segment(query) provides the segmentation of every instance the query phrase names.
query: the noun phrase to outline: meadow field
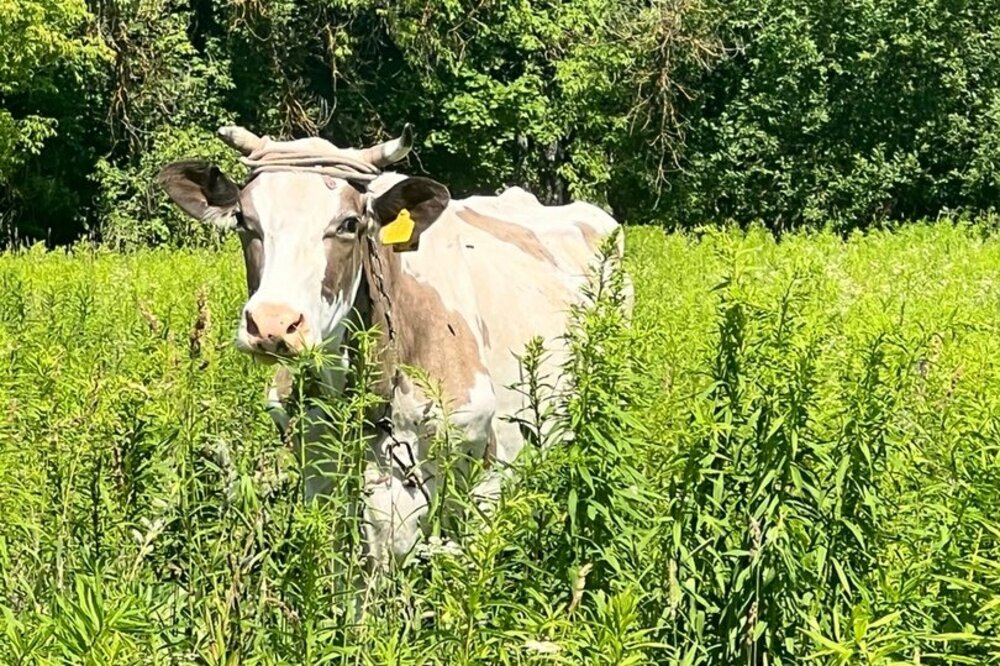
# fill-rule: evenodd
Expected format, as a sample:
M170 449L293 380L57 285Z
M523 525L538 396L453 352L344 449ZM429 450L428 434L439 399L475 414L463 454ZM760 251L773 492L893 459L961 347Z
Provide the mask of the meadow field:
M263 405L270 371L232 348L233 329L245 296L242 259L234 240L219 250L23 250L0 257L0 664L585 664L1000 664L1000 235L987 219L976 225L942 222L849 236L803 231L776 240L766 231L717 230L671 234L652 228L627 229L628 269L636 285L635 317L628 326L617 312L613 285L570 331L573 359L565 369L574 384L565 415L539 414L575 437L524 450L514 482L492 514L480 516L457 497L438 508L431 534L406 565L374 577L363 576L357 521L360 395L327 408L341 461L337 495L324 505L302 503L295 449L278 437Z

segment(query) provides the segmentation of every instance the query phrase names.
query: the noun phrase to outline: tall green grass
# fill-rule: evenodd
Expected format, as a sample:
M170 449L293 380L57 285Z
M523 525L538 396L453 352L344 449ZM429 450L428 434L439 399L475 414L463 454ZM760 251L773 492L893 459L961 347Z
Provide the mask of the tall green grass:
M466 501L458 477L434 511L431 534L407 563L374 576L367 572L358 535L363 392L332 405L311 405L328 424L334 498L326 505L303 504L296 429L282 442L262 405L269 372L235 352L230 340L244 295L239 253L145 251L137 254L21 252L0 256L0 613L0 662L15 664L893 664L1000 664L1000 238L966 225L919 225L842 240L832 234L791 234L778 243L760 231L670 235L646 228L629 231L627 264L637 288L636 313L628 326L615 306L616 285L605 285L595 307L574 316L565 410L522 414L533 442L517 462L519 476L488 514ZM525 350L526 392L543 392L552 379L538 374L539 349ZM442 475L453 452L445 435L439 447ZM355 379L362 388L372 380L363 366Z

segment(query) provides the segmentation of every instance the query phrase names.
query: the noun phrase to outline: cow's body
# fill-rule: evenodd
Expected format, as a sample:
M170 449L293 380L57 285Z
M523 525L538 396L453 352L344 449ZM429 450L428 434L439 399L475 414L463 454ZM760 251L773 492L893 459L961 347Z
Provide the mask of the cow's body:
M542 372L557 381L557 366L562 362L569 305L579 298L601 241L618 225L601 210L583 203L547 208L518 188L496 197L479 197L453 202L422 240L420 251L403 255L382 249L383 260L398 271L392 298L402 336L411 341L399 361L425 369L430 379L439 381L450 412L450 422L462 439L460 458L485 459L495 466L476 492L489 496L495 492L496 471L514 460L523 445L521 430L509 417L522 416L526 396L516 389L522 378L518 358L533 335L543 338L547 351ZM385 452L393 441L383 435L377 462L370 467L372 547L388 546L398 555L410 550L417 536L419 520L426 512L427 498L420 488L407 487L404 470ZM425 490L433 494L434 464L428 465L428 447L440 425L436 418L426 421L427 397L404 380L391 399L395 440L414 441L418 467L427 467ZM389 481L378 482L390 470Z
M619 225L601 210L584 202L550 208L517 187L495 197L475 197L451 202L445 212L424 235L418 252L398 253L382 246L378 249L395 340L389 341L384 310L379 304L373 279L359 293L374 305L364 323L380 326L385 363L382 372L385 384L391 433L380 429L373 434L372 453L366 473L368 546L379 558L407 553L417 540L441 473L430 449L444 426L439 399L443 399L452 436L459 440L456 460L465 474L464 461L482 460L489 470L474 491L483 499L495 495L500 471L515 459L524 444L522 431L512 417L522 417L527 397L517 388L523 379L519 359L531 337L542 338L546 352L540 373L558 386L570 305L581 300L584 287L596 268L601 244ZM327 488L322 449L318 446L310 457L318 473L310 475L310 495L324 495ZM419 368L441 393L431 398L404 372L396 374L399 365Z
M540 373L558 388L571 306L583 299L583 289L597 267L600 247L619 225L599 208L583 203L548 208L517 187L496 196L451 200L441 184L390 173L369 176L350 170L342 180L340 167L354 169L359 153L372 163L391 162L410 148L402 140L364 151L343 151L317 139L274 143L237 128L242 145L223 129L227 141L267 167L239 189L210 165L188 162L167 166L160 179L176 202L191 214L238 230L243 240L250 296L237 337L237 345L250 353L287 354L320 343L344 362L328 369L321 384L331 400L344 388L343 376L352 345L347 320L354 316L362 326L378 326L384 412L372 415L371 452L365 475L367 546L376 561L411 551L443 474L431 449L445 431L455 447L461 475L470 461L483 461L490 471L474 488L480 500L494 496L501 472L517 456L525 441L516 422L528 400L518 386L522 379L519 358L531 338L542 338L546 351ZM313 423L306 435L306 493L315 497L327 492L331 457L324 452L322 425ZM383 232L408 215L416 221L411 242L392 246ZM303 150L317 162L336 165L336 179L301 167ZM281 427L288 421L280 406L283 381L272 390L273 411ZM621 258L620 235L611 263Z

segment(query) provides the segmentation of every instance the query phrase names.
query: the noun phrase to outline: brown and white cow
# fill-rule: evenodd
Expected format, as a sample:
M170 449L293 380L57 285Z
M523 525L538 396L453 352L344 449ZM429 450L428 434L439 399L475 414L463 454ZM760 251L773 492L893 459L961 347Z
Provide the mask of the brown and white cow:
M380 329L388 423L374 433L366 478L366 541L376 560L407 553L417 541L435 482L429 446L442 425L440 411L401 367L419 367L440 386L447 402L449 423L469 458L490 457L494 472L515 459L524 442L521 430L510 418L525 408L525 396L514 388L521 378L518 357L531 337L540 336L550 351L547 370L552 376L563 359L568 307L579 300L601 244L619 225L607 214L586 202L548 208L518 187L498 195L451 200L447 188L433 180L381 172L381 168L405 157L413 143L409 126L401 138L364 150L341 149L319 138L279 142L235 126L218 130L227 144L241 151L252 173L241 187L208 162L186 161L167 165L157 178L176 204L193 216L238 233L244 250L249 298L243 310L235 342L239 349L257 355L289 355L320 344L343 362L327 370L321 383L331 395L341 391L349 358L351 317ZM307 458L317 471L306 476L309 496L326 492L323 448L307 444ZM484 496L495 494L499 477L493 473L476 490ZM271 400L281 400L277 386Z

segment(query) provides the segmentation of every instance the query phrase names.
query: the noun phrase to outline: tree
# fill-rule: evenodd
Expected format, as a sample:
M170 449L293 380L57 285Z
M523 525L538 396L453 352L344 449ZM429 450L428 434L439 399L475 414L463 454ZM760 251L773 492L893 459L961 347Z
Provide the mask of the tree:
M107 51L98 39L85 33L91 19L83 0L1 0L0 5L0 85L0 193L9 206L29 183L33 174L23 174L20 182L15 176L31 157L39 155L46 142L54 137L60 129L61 114L53 113L50 102L73 88L73 84L93 71L107 56ZM0 222L9 228L13 220L0 214Z

